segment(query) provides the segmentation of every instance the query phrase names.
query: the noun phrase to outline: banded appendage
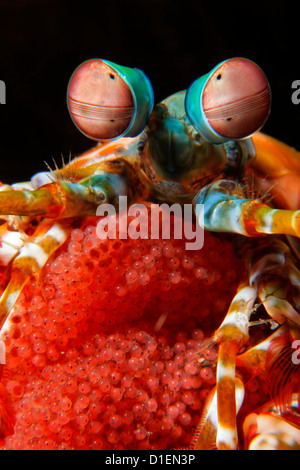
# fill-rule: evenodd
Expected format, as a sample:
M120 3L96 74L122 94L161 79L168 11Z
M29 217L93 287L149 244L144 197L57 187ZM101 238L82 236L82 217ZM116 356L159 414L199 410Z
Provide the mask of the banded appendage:
M236 374L236 366L240 370L244 368L253 376L258 375L264 377L268 384L270 392L282 413L286 412L291 406L295 390L299 390L299 365L291 360L292 352L291 345L294 340L300 338L300 316L297 309L300 281L300 273L293 261L293 257L287 245L280 240L275 239L268 249L248 255L249 273L249 278L240 284L237 293L233 299L224 320L216 332L214 339L219 345L219 349L217 365L216 390L207 407L196 431L192 445L192 449L209 449L216 443L218 449L237 449L239 444L238 440L236 416L243 400L243 388ZM250 348L248 346L251 315L258 303L263 304L267 313L276 326L277 330L265 340ZM282 446L280 433L283 425L280 420L278 426L271 431L271 441L278 438L278 449ZM299 432L296 425L295 433ZM261 435L261 430L256 432Z
M9 314L22 291L24 287L33 276L38 279L41 271L43 267L51 256L65 241L71 229L71 225L49 222L44 221L40 224L32 236L24 239L20 238L19 246L12 250L8 244L8 250L5 250L5 241L1 256L1 260L5 259L7 264L11 261L11 277L0 299L0 327L2 336L9 327ZM5 238L8 243L10 233L7 229L6 236L1 239Z

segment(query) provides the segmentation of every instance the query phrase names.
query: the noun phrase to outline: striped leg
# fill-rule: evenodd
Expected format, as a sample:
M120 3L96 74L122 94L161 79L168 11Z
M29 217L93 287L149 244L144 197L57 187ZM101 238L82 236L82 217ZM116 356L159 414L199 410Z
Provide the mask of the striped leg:
M236 417L238 411L242 403L244 394L244 389L242 384L235 374L236 355L248 340L248 330L249 318L255 301L257 297L257 292L256 287L250 287L249 285L241 284L230 306L227 314L222 324L215 334L215 339L219 344L219 349L217 367L217 383L215 395L208 402L200 423L196 431L192 444L194 449L206 449L211 448L216 444L219 449L236 449L238 444L237 440Z
M236 355L248 340L248 330L249 318L255 301L257 296L257 291L255 287L245 286L244 284L239 287L238 291L231 304L224 320L220 327L216 332L215 337L219 344L219 350L217 368L217 402L218 416L217 445L219 449L235 449L237 445L236 414L235 383L235 375Z
M235 384L235 370L236 356L238 349L238 345L234 342L229 340L220 343L217 370L217 404L218 416L217 437L216 441L219 450L233 449L237 449L237 444L236 411Z
M0 327L2 335L5 330L9 328L9 314L12 308L23 289L32 276L38 277L41 270L50 257L65 241L70 231L69 225L63 225L59 223L53 223L45 222L40 224L34 235L27 241L25 241L18 254L13 261L11 268L12 274L9 282L0 299Z
M215 448L217 439L218 421L219 423L218 416L217 390L215 389L209 398L207 402L200 422L196 429L191 445L191 450L209 450ZM234 412L237 414L242 404L244 396L244 388L243 384L240 379L235 378L235 402L236 406Z
M215 334L215 339L219 344L219 350L217 368L217 395L206 418L208 422L201 425L197 438L203 448L209 444L204 444L205 440L212 438L214 430L211 424L213 416L218 415L216 441L219 449L233 449L237 446L236 423L236 386L235 367L246 367L253 375L262 374L270 381L270 391L278 397L282 407L286 407L290 402L290 398L295 388L299 383L299 368L292 363L291 358L292 354L291 343L300 338L300 316L297 310L299 301L300 274L289 248L282 240L274 238L272 244L262 245L253 252L249 250L248 255L249 277L249 284L241 284L231 304L225 319ZM259 299L263 304L273 323L281 325L275 332L264 341L240 354L241 349L248 343L248 330L251 325L250 317L254 304ZM212 412L215 405L216 410Z
M236 364L240 367L246 367L254 374L265 372L272 366L272 389L278 394L287 383L294 383L293 376L299 372L291 363L290 328L285 324L266 340L241 355L237 355L248 338L249 319L257 294L256 288L243 286L234 298L223 323L216 333L216 339L219 343L219 350L217 368L217 393L215 402L212 402L207 424L202 426L199 442L204 440L204 435L209 429L212 436L212 429L211 422L216 422L210 417L217 416L217 429L216 440L218 449L236 449L237 445L236 414L240 405L236 401L237 392L235 372ZM283 403L289 403L288 390ZM287 360L283 362L284 357L287 353ZM213 411L213 407L217 407L217 412ZM284 311L280 311L283 316Z

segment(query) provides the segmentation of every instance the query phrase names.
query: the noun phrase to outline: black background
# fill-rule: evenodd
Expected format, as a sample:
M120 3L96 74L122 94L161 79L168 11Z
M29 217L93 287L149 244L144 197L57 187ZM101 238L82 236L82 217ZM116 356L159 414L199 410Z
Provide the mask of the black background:
M153 85L156 103L178 90L186 89L194 79L207 72L222 60L235 56L246 57L256 62L265 72L271 85L273 100L271 115L263 131L300 149L300 106L293 105L291 83L300 78L299 8L288 1L264 2L240 2L239 7L228 1L222 2L195 0L178 1L166 0L91 1L47 0L0 0L0 79L6 82L7 104L0 106L0 181L10 183L29 179L32 174L46 169L45 161L53 166L53 158L60 164L62 155L67 159L70 153L76 155L94 145L75 128L68 114L65 97L69 78L76 67L85 60L96 57L103 58L120 64L142 69L149 77Z

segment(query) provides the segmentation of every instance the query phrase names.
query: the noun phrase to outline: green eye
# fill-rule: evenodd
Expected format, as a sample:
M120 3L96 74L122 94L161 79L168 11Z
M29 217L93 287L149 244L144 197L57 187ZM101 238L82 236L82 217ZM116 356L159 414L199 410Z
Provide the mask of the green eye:
M271 96L269 84L262 70L250 60L239 58L234 58L223 62L217 66L209 73L196 80L187 91L185 105L187 115L193 125L205 139L213 143L221 143L227 140L236 139L242 139L248 137L259 130L265 122L270 112Z
M73 121L82 133L94 140L111 140L122 136L133 137L139 134L144 129L153 105L153 93L151 85L148 79L142 71L121 66L108 61L97 59L91 59L80 65L73 74L69 83L67 97L68 108Z

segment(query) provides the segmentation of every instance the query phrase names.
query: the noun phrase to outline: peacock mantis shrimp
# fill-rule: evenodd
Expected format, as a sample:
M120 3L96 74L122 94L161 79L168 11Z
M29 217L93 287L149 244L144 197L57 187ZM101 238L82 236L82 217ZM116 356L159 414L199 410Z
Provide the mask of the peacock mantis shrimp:
M65 243L74 227L74 220L93 217L101 205L111 206L118 212L121 198L126 196L129 206L143 201L183 205L190 204L194 208L196 221L207 231L231 236L234 244L245 243L243 258L246 268L227 312L211 340L218 345L216 377L216 386L209 396L190 445L191 449L237 449L240 445L236 416L244 399L244 384L236 370L242 368L255 376L266 375L271 385L273 401L245 419L243 443L246 448L300 448L299 395L299 369L297 361L292 361L293 345L300 339L299 292L300 276L299 269L300 197L299 187L300 159L298 152L282 143L259 132L270 113L271 97L269 84L261 69L250 60L235 58L220 63L210 72L192 83L188 89L175 94L153 107L153 92L150 82L143 72L98 59L89 60L76 69L69 83L67 98L69 111L75 124L86 136L98 142L96 147L58 169L34 175L31 182L7 186L3 184L0 192L1 238L0 258L3 267L9 271L0 301L0 321L3 338L11 330L17 301L33 278L38 280L46 264ZM272 328L271 333L253 343L249 339L253 322L251 318L259 304ZM3 437L13 432L4 409L1 416L0 430ZM201 217L195 209L202 206Z

